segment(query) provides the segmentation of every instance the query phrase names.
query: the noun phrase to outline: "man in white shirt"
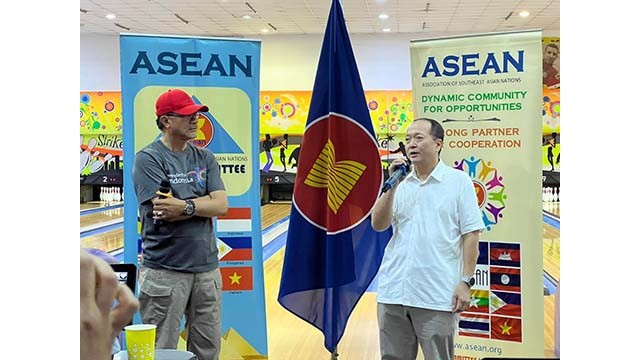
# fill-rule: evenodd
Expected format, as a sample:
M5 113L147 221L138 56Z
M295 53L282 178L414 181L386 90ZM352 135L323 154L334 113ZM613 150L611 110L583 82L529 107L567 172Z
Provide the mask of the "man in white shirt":
M381 354L383 360L416 359L419 342L426 360L454 360L454 342L459 314L469 307L470 290L473 285L480 233L484 227L473 184L468 175L445 164L438 158L443 145L444 130L437 121L425 118L418 118L407 128L406 145L408 157L413 166L406 178L379 198L372 212L372 225L375 230L382 231L393 225L393 235L387 246L378 275L378 314ZM396 159L390 166L390 174L403 163L403 159Z

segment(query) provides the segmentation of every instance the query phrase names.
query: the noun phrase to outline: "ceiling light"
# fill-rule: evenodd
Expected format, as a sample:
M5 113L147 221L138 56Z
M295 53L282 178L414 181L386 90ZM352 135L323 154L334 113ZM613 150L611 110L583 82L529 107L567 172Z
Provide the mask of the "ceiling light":
M530 14L529 11L524 10L519 13L520 18L521 17L524 18L529 17Z
M253 18L249 15L243 15L242 18L245 19L250 19Z
M382 31L385 32L389 32L392 30L389 28L383 28Z
M384 19L382 20L387 19L390 17L386 14L381 14L377 17L379 17L379 19Z
M114 20L116 17L116 15L114 14L107 14L105 17L110 20Z
M269 29L264 28L260 30L262 33L268 33L269 31Z

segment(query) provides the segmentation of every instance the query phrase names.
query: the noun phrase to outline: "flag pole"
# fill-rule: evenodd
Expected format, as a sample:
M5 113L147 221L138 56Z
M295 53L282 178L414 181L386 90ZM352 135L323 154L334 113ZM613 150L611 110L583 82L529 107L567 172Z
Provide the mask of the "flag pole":
M331 356L331 359L329 360L338 360L338 356L339 354L337 352L337 345L333 352Z

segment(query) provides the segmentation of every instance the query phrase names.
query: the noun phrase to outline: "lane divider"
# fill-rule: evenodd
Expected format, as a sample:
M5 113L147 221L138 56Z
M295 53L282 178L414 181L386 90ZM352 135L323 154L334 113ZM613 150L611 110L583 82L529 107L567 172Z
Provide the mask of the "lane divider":
M119 203L121 204L117 204L100 207L82 210L80 210L80 216L84 216L90 214L100 212L107 210L121 208L123 207L123 203Z

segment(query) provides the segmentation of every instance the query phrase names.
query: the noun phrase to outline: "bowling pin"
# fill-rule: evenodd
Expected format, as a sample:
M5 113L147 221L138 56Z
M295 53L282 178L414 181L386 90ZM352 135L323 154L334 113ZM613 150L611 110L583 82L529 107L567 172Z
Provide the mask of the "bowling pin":
M96 138L91 138L88 143L86 149L80 155L80 171L82 171L88 164L91 159L91 153L97 142Z
M95 173L101 170L104 166L105 162L109 161L112 157L112 155L110 154L106 154L103 159L99 160L101 159L98 158L91 164L90 169L92 173Z

